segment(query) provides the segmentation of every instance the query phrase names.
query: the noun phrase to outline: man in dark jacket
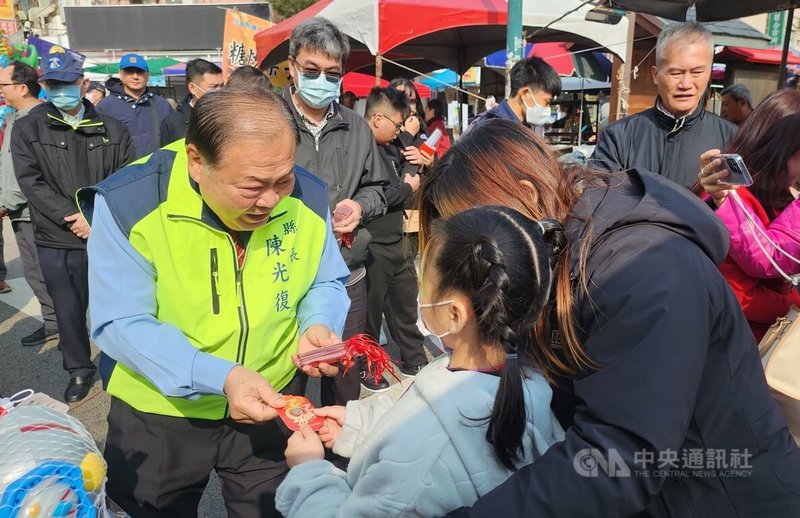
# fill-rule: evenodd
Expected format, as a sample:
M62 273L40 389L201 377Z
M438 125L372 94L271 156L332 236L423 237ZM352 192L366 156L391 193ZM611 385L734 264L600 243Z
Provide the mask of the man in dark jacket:
M522 123L534 129L551 121L551 113L550 104L561 92L561 80L554 68L538 57L531 57L517 62L510 71L510 98L502 100L499 105L476 116L466 130L465 134L484 120L500 118Z
M333 213L333 230L341 239L341 252L352 274L347 285L351 305L342 339L364 332L366 321L366 272L364 264L370 239L369 232L360 224L385 213L386 209L383 187L388 182L372 133L364 120L355 113L337 103L345 61L349 53L349 40L330 22L321 18L311 18L295 27L290 40L289 70L294 87L284 90L284 97L291 108L300 131L301 139L296 152L296 164L317 175L327 183L330 209ZM334 378L335 390L328 378L323 379L321 395L323 405L342 404L360 396L359 369L351 369L347 375Z
M737 301L717 269L728 249L728 233L715 216L692 194L653 174L632 170L609 179L614 188L587 188L565 228L573 249L571 271L577 279L579 248L588 234L593 240L585 273L590 282L589 295L576 300L576 318L586 353L598 365L597 370L580 373L554 394L553 406L567 433L564 441L554 445L531 465L521 469L507 481L478 500L471 509L454 512L449 516L521 518L641 517L656 518L719 517L780 518L800 515L800 452L789 434L785 418L769 393L755 342Z
M40 303L43 325L30 334L20 339L23 346L40 345L48 341L58 339L58 327L52 300L47 290L40 266L28 204L19 187L14 170L11 153L11 136L16 122L26 116L34 108L40 104L38 97L41 90L37 71L32 66L16 61L0 71L0 94L7 105L16 111L7 118L4 137L0 151L0 209L11 222L23 267L24 277Z
M64 396L67 402L81 401L87 394L95 377L96 368L91 359L86 320L88 301L88 272L86 240L91 229L78 210L74 196L78 189L99 182L134 158L133 144L125 127L117 120L97 113L90 101L82 100L88 82L84 81L82 65L67 52L47 55L41 62L41 78L50 101L32 109L27 116L17 121L11 136L11 150L14 168L20 188L28 200L41 269L56 312L64 369L70 373L70 380Z
M147 84L150 76L147 62L139 54L125 54L120 61L119 79L112 78L107 81L108 95L97 106L97 113L113 117L123 123L129 132L134 144L137 158L147 155L161 147L160 128L162 123L167 116L174 111L166 99L148 89Z
M189 92L176 111L169 114L161 124L160 133L160 144L163 146L185 137L193 107L199 99L208 92L220 88L223 84L221 69L215 64L200 58L187 62L185 71L187 88Z
M653 79L658 88L659 94L654 107L611 124L601 135L592 158L596 165L614 171L621 169L638 168L656 172L685 187L691 187L697 180L700 154L710 149L723 149L736 129L734 125L705 110L706 93L711 74L714 50L713 37L710 31L698 23L670 24L660 35L656 45L656 64L652 70Z
M414 262L416 252L404 239L404 205L412 199L420 184L420 177L416 172L417 166L408 164L400 151L406 148L391 145L399 136L410 111L408 102L403 91L388 87L382 88L376 87L370 92L366 102L365 118L372 132L389 174L390 183L384 190L387 206L387 214L368 222L366 226L372 237L366 264L368 305L366 333L379 337L384 314L390 335L398 345L402 362L400 369L405 376L414 377L427 363L423 343L424 338L417 326L418 282ZM374 378L365 375L361 385L373 392L388 391L389 385L383 378L376 383ZM410 165L411 172L404 172L404 165Z

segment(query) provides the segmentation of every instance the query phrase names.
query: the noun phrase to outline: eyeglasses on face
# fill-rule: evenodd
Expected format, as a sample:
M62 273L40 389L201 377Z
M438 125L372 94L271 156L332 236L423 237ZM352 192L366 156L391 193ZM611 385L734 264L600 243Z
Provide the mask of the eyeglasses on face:
M327 81L334 83L338 83L342 79L343 75L341 72L323 71L315 67L306 67L301 64L294 58L290 58L306 78L313 80L318 78L320 74L324 74Z
M403 124L395 122L395 121L385 114L381 113L376 113L376 115L380 116L386 119L392 123L397 131L401 131L404 127Z

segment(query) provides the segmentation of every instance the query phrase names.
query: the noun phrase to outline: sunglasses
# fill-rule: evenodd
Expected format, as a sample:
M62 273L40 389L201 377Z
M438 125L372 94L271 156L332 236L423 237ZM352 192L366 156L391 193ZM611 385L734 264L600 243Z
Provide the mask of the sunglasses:
M327 81L333 83L338 83L342 79L343 75L341 72L333 72L323 71L316 68L312 68L306 67L297 62L293 57L291 59L303 75L308 79L314 80L318 78L320 74L324 74Z

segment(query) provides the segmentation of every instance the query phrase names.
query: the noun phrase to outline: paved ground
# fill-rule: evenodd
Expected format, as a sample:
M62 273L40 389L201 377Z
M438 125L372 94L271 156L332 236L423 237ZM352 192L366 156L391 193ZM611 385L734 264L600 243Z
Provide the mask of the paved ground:
M3 220L3 233L5 241L4 255L8 269L6 281L14 288L12 292L0 295L0 394L6 396L28 388L45 393L57 400L63 401L63 393L69 378L62 369L61 357L55 341L42 346L27 348L20 346L20 339L41 326L41 317L38 303L24 279L18 252L11 228L7 220ZM102 451L107 430L106 416L109 409L109 398L97 381L87 398L80 402L70 406L69 413L81 420L94 437ZM199 507L199 516L213 518L226 516L217 477L212 473L211 480ZM318 384L312 380L309 387L309 397L318 404ZM396 359L399 355L396 347L391 343L388 350ZM369 395L362 390L362 397ZM99 352L93 347L95 356Z

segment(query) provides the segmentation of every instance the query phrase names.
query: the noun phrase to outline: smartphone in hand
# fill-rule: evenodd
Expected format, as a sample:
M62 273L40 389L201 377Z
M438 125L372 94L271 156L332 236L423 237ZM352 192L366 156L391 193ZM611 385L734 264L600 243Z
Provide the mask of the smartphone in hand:
M721 160L722 164L719 168L728 170L728 176L721 180L720 183L733 186L752 186L753 180L745 164L740 155L736 154L721 154L716 156L713 160Z

